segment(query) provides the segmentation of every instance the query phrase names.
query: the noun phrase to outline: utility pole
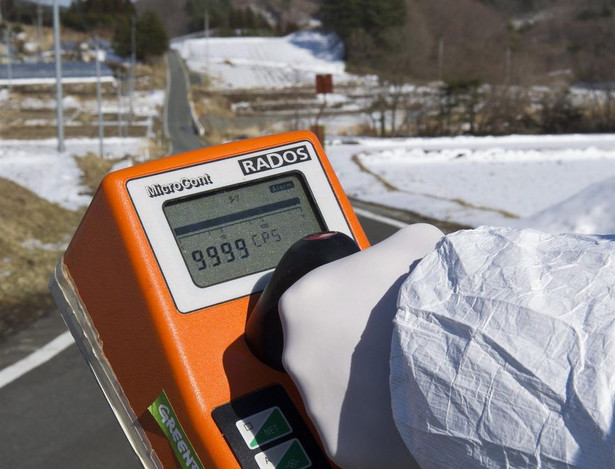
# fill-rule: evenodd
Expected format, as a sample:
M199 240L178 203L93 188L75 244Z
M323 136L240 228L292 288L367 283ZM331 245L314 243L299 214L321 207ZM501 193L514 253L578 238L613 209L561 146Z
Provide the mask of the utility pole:
M39 60L42 61L43 53L43 40L42 35L43 15L42 6L39 2L37 5L37 21L38 31L39 53Z
M117 109L118 131L118 136L121 137L123 136L122 125L122 82L123 76L121 68L118 68L117 89Z
M208 9L205 10L204 21L204 33L206 41L205 48L206 46L206 67L208 75L210 73L209 60L209 38L210 34L209 29L209 13Z
M507 45L506 50L506 72L505 70L506 75L505 80L506 84L510 84L511 80L512 58L512 51L510 45Z
M438 80L441 81L443 80L443 73L444 51L444 38L440 38L438 48Z
M9 94L12 90L12 56L10 48L10 34L7 26L4 30L4 39L6 48L7 68L7 74L8 86Z
M135 74L136 52L136 19L133 14L131 17L131 53L129 81L129 129L132 124L133 114L133 96L135 85Z
M56 69L56 95L57 123L58 145L58 152L65 152L64 135L63 114L62 91L62 69L61 62L60 39L59 3L59 0L54 0L53 7L54 46Z
M95 38L96 44L96 64L97 86L97 96L98 116L99 138L99 156L104 159L104 141L103 116L102 112L101 79L100 55L99 42L98 37Z

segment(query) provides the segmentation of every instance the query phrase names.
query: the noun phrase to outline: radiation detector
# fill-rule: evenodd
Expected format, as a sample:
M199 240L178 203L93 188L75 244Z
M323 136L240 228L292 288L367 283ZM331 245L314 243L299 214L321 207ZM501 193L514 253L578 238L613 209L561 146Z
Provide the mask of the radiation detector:
M181 154L113 172L104 178L71 242L52 276L50 288L65 320L142 465L148 468L211 468L294 469L334 467L327 458L298 392L287 374L258 358L247 344L244 333L249 316L284 253L301 238L318 240L332 235L314 235L323 232L339 232L364 249L369 243L316 137L308 132L294 132L241 141ZM260 347L268 348L266 333Z

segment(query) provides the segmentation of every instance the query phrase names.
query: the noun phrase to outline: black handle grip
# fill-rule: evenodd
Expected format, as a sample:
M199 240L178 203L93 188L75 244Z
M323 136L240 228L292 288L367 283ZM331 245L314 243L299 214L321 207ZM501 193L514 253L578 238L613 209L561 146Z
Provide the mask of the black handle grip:
M276 370L283 371L282 356L284 343L283 332L278 310L278 302L283 293L293 284L303 276L312 270L320 266L360 251L360 249L354 240L345 234L337 232L326 232L307 236L299 240L286 251L273 273L271 279L248 318L245 335L246 341L251 351L262 361Z

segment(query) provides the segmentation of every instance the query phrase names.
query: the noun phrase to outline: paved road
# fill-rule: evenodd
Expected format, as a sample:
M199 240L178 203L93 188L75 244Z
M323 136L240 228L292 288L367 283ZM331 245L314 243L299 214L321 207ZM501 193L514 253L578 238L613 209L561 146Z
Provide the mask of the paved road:
M0 390L0 468L38 469L42 468L61 469L137 469L141 467L105 400L92 374L74 344L50 361L32 371Z
M133 453L84 360L73 345L46 363L0 389L0 467L26 469L54 468L68 469L97 468L137 469L141 466ZM168 110L169 128L174 152L186 151L203 146L202 142L194 133L188 116L185 83L177 57L173 53L169 57L171 80ZM18 355L21 348L35 348L35 337L62 333L65 329L57 314L42 321L8 341L14 344L9 352L5 343L0 351L0 368L9 364L11 355ZM397 228L366 218L360 219L372 243L378 242L393 233Z
M171 154L180 153L203 147L204 144L194 130L193 124L190 115L190 110L187 98L187 79L181 63L181 59L175 51L170 51L167 55L167 61L170 81L169 92L167 99L167 126L172 148Z
M43 365L31 371L19 379L0 389L0 468L36 469L45 468L56 469L101 469L105 468L124 469L137 469L141 467L105 400L92 374L75 346L73 345ZM371 219L359 217L372 243L379 242L398 229Z

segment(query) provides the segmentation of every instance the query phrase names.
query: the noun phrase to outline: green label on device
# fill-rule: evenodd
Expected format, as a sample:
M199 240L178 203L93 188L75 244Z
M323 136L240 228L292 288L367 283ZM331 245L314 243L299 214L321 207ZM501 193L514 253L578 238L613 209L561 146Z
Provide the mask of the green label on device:
M205 469L184 431L174 411L164 390L160 394L152 404L147 408L160 427L168 439L175 454L180 464L183 469Z

